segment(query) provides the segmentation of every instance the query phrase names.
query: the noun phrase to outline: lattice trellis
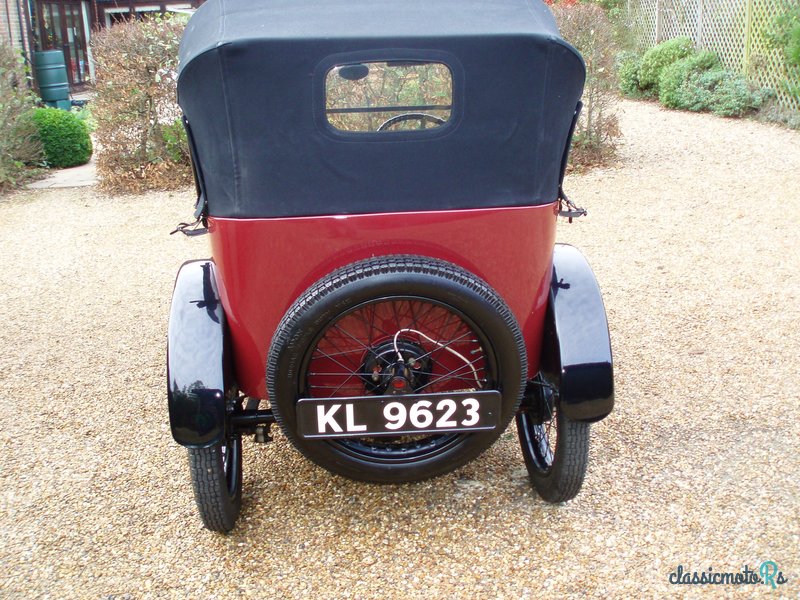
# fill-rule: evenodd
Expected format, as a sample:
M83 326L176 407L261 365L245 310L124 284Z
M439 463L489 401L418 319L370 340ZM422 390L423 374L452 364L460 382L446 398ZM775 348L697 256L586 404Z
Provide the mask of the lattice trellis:
M628 7L630 22L634 23L637 36L644 46L651 47L662 41L683 35L694 40L696 46L716 52L727 69L744 73L754 84L773 89L781 106L800 112L800 68L787 69L781 49L769 48L767 36L776 17L797 6L800 0L629 0Z

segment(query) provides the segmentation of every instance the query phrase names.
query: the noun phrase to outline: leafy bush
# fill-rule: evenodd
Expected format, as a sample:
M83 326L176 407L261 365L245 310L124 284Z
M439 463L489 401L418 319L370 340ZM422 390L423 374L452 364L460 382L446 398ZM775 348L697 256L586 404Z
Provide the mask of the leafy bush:
M163 125L163 131L165 150L170 159L176 163L185 163L191 160L188 143L188 136L184 125L182 119L178 119L172 125Z
M662 70L659 80L659 100L666 107L688 110L703 110L697 104L696 99L690 92L690 88L687 84L692 76L714 69L718 69L720 64L718 56L714 52L702 51L690 55L669 65Z
M71 111L79 120L83 121L87 128L90 133L96 130L97 126L96 122L92 114L90 107L88 105L83 107L73 107Z
M797 66L800 66L800 23L792 28L788 34L787 55L791 63Z
M786 77L781 86L789 95L800 101L800 6L796 6L775 17L764 32L768 48L779 50L783 56L786 68ZM785 118L778 118L779 121L785 121ZM797 119L790 118L791 122Z
M680 37L668 40L650 49L643 55L641 65L638 72L639 86L643 92L649 91L653 95L658 95L658 83L663 69L677 61L690 55L693 51L693 42L688 38Z
M676 93L676 104L680 105L674 107L694 112L700 112L710 110L710 107L713 102L713 84L718 75L708 75L711 73L725 73L719 69L711 71L691 73Z
M639 81L639 71L641 64L641 57L635 53L631 52L624 52L617 58L617 72L619 83L619 88L625 96L633 98L638 98L642 97Z
M635 98L657 90L660 102L666 107L693 111L710 111L718 115L729 117L741 116L760 107L766 99L764 90L757 90L747 82L743 76L724 70L717 55L707 51L694 52L689 38L677 38L663 43L650 50L638 62L635 54L625 53L618 58L618 71L621 89L625 95ZM656 86L651 83L652 75L656 71L660 72Z
M177 83L178 49L185 22L182 17L157 17L117 24L96 34L93 39L93 51L96 64L97 96L93 104L93 115L97 123L96 137L98 145L97 169L101 187L110 191L139 192L151 189L169 189L191 184L192 173L186 136L177 128L181 114L175 100Z
M709 89L711 94L708 108L715 114L726 117L738 117L757 109L762 105L765 99L764 93L753 88L741 75L722 70L712 70L701 75L698 79L701 87Z
M39 164L42 159L42 149L35 126L30 116L34 100L28 88L20 56L8 46L0 43L0 129L3 133L0 137L0 190L18 186L33 173L26 165Z
M616 95L617 83L614 61L616 50L612 27L605 12L601 7L592 4L554 5L553 11L563 36L582 53L586 65L587 75L583 98L584 107L574 134L571 155L573 165L581 166L602 164L613 158L616 152L616 142L620 135L616 110Z
M37 108L33 114L33 120L37 127L48 165L59 168L78 166L88 162L92 154L92 145L88 130L84 122L71 112L55 108Z
M768 45L773 48L777 48L783 50L788 65L800 66L800 6L788 10L778 16L773 20L765 34Z
M732 73L721 68L716 67L709 70L692 72L675 93L677 100L678 108L694 111L710 111L718 115L726 117L739 117L760 107L766 98L765 92L754 88L748 83L742 75Z

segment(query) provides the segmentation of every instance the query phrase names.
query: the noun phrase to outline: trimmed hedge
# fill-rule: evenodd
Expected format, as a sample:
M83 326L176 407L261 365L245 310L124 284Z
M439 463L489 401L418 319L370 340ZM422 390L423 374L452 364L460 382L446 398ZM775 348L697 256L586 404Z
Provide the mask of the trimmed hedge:
M641 66L641 57L632 52L625 52L620 55L617 61L617 72L619 83L619 87L624 95L633 98L639 98L643 95L640 89L639 74L639 70Z
M43 146L47 163L51 166L59 168L78 166L88 162L92 154L92 144L86 124L73 113L55 108L39 108L34 111L33 120L37 127Z
M687 85L692 76L712 69L719 68L720 63L717 55L713 52L703 51L688 56L664 68L659 79L659 100L665 107L695 111L703 109L702 105L698 103L698 99L688 92L687 88L692 87Z
M614 67L616 51L613 28L604 10L597 5L585 3L570 4L562 3L553 7L553 12L563 37L577 48L584 58L586 66L586 80L583 96L584 106L574 132L570 156L571 165L577 167L588 167L606 164L615 158L618 140L621 136L616 109L616 90L618 84Z
M715 69L690 79L689 85L694 85L698 89L707 93L708 97L707 109L720 116L729 117L739 117L759 108L765 100L765 95L763 91L754 89L743 76L720 69Z
M157 16L114 25L93 35L93 50L96 67L96 97L92 105L92 112L97 124L95 135L98 144L97 169L101 188L109 192L136 193L157 189L174 189L189 185L193 179L188 145L181 120L181 112L176 102L179 43L186 23L182 16Z
M659 82L659 100L666 107L694 111L709 111L721 116L730 117L738 117L759 108L765 99L765 93L752 87L742 75L729 72L722 67L716 53L704 51L692 54L670 65L663 70Z
M649 91L654 95L658 95L659 80L662 72L666 67L693 53L693 42L689 38L680 37L668 40L650 49L643 55L638 74L639 86L642 91Z
M748 83L743 76L723 69L716 53L706 51L694 52L689 38L674 38L648 50L640 60L630 54L622 55L617 63L621 91L628 97L638 98L656 95L663 105L670 108L694 111L709 111L724 117L738 117L761 107L767 96L768 91L756 89ZM657 81L652 80L657 72Z

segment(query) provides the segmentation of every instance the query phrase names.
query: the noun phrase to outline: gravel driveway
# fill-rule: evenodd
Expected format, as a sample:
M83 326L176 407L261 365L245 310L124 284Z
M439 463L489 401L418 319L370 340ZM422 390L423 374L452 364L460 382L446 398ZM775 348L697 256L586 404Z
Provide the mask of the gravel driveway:
M616 361L617 410L593 429L590 470L582 494L568 505L547 506L529 488L515 433L510 431L479 460L451 475L419 484L382 487L343 480L307 463L279 434L270 446L245 446L245 497L241 525L228 537L203 531L194 510L184 451L170 439L166 412L164 352L169 303L174 277L182 261L207 255L207 241L166 234L191 212L191 192L110 198L91 189L27 192L0 199L0 410L5 421L0 434L0 596L11 598L41 598L436 597L562 597L566 595L661 597L666 594L767 595L766 586L670 586L667 578L676 568L732 572L773 559L790 581L776 592L796 598L800 592L800 436L798 429L800 332L800 134L752 122L665 111L652 104L624 102L622 117L625 145L620 166L568 178L567 193L590 210L587 218L559 226L559 239L579 246L589 258L604 292Z

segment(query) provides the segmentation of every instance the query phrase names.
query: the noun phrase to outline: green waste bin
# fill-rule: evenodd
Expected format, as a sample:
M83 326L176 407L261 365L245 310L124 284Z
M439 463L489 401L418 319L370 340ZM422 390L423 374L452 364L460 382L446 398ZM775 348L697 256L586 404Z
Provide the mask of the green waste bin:
M65 61L63 50L48 50L34 53L36 78L38 82L41 96L43 101L52 106L59 104L63 105L69 98L69 86Z

